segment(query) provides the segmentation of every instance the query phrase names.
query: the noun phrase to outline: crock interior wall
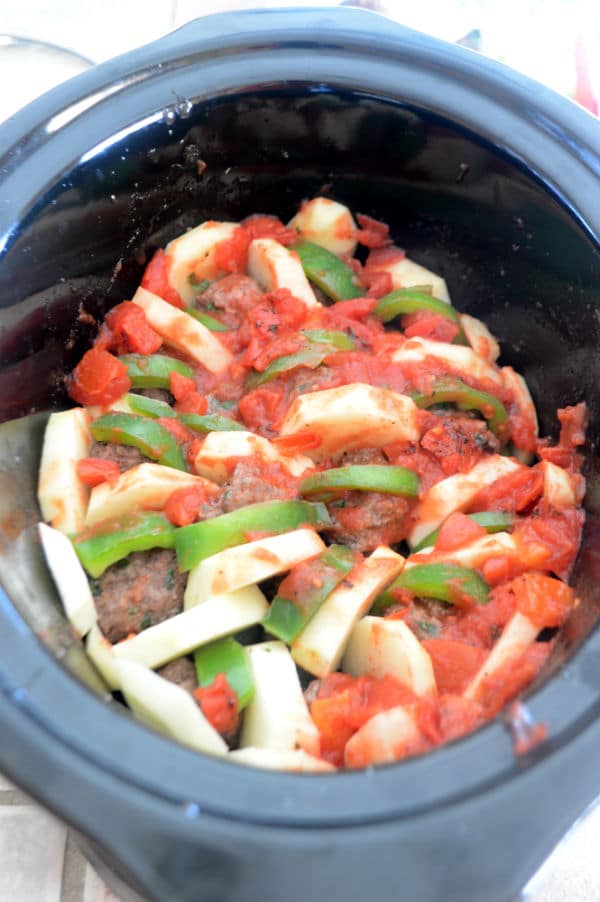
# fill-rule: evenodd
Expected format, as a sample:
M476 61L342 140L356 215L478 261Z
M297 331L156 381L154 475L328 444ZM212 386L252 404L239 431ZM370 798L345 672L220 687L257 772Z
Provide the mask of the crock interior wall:
M78 316L82 310L98 318L115 303L131 295L152 252L183 229L207 218L235 220L255 212L275 213L286 220L302 199L322 192L390 223L394 238L412 257L444 275L458 309L483 317L502 343L502 363L513 365L526 376L539 409L542 433L556 433L555 410L560 406L586 399L591 411L589 466L593 476L599 409L598 316L600 256L579 225L531 174L511 160L450 123L384 100L320 88L296 87L261 89L195 105L188 116L167 123L161 118L87 156L39 199L8 248L0 267L0 421L66 404L62 379L88 345L96 326ZM577 643L596 620L595 575L584 554L585 605L568 639Z

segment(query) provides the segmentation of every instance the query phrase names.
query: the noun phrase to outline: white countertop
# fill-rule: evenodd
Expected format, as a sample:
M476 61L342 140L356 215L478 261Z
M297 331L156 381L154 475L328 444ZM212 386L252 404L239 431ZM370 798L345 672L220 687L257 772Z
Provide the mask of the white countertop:
M439 0L423 0L417 5L399 0L382 0L382 5L399 20L454 40L474 28L488 27L483 37L490 51L559 89L569 92L573 63L565 49L583 29L594 46L592 80L600 95L600 6L583 0L521 0L508 17L505 0L458 0L441 4ZM0 0L0 33L46 41L80 54L97 63L154 39L196 16L233 7L327 5L323 0L281 0L277 3L257 0L167 0L153 5L139 0L105 0L101 3L66 0L20 0ZM64 825L38 807L0 776L0 902L119 902L82 857ZM527 890L527 902L600 902L600 806L586 816L557 849ZM27 101L85 66L78 58L41 55L37 67L28 61L20 71L20 93L0 92L0 121ZM526 32L534 23L538 40L531 42ZM3 73L2 41L0 37L0 77ZM547 32L540 34L541 20ZM510 23L509 38L504 32Z

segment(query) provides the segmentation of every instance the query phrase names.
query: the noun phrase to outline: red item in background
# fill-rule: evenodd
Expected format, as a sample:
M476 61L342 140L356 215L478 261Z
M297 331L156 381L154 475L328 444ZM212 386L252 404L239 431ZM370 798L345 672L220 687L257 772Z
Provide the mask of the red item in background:
M118 354L126 354L131 353L147 355L155 353L162 346L162 337L151 328L141 307L131 301L125 301L115 307L107 314L105 321L111 334L107 348Z
M67 381L68 392L72 399L83 406L108 405L119 398L130 389L131 383L125 364L106 351L97 348L93 348L86 352L77 366Z
M184 309L185 305L181 297L177 291L170 286L169 279L169 271L171 262L169 257L162 249L158 249L146 269L141 282L141 287L155 294L167 302L180 309Z
M577 37L575 45L575 60L576 82L575 86L574 99L593 114L598 116L599 110L598 100L595 96L590 76L587 50L583 36L580 33Z

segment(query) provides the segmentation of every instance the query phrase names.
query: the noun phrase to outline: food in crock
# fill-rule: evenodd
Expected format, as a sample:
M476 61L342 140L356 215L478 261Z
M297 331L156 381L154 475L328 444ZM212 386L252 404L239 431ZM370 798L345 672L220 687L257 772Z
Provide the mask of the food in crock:
M113 308L69 380L69 392L80 407L50 415L46 432L39 479L43 546L67 614L112 690L119 690L138 717L192 748L263 767L316 771L390 762L425 751L480 726L536 676L576 601L567 581L579 546L584 488L578 447L584 440L584 405L558 410L561 430L557 445L539 437L535 409L525 382L511 367L498 367L499 346L484 324L453 307L444 280L411 260L391 242L387 226L322 197L304 203L287 227L273 216L251 216L241 224L208 221L177 238L154 256L133 299Z

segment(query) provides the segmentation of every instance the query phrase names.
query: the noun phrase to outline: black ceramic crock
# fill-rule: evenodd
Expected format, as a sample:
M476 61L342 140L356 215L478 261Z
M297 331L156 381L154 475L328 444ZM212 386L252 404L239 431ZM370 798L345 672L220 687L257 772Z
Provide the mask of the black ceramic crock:
M600 544L595 448L600 420L600 255L600 124L575 106L523 77L462 48L449 46L360 10L312 9L231 14L199 20L158 42L92 70L38 100L0 128L0 420L23 418L0 428L0 769L75 828L97 864L110 866L112 884L129 900L141 895L159 902L400 902L505 902L512 900L576 818L600 791L600 636L596 630ZM555 433L555 408L585 399L590 407L588 524L574 579L582 600L544 679L527 700L532 716L548 725L548 739L522 759L514 757L510 733L501 718L468 738L415 760L361 772L319 776L263 772L192 753L137 725L108 695L61 616L35 541L35 478L45 411L66 404L62 378L94 336L93 319L131 293L151 252L188 225L209 217L235 219L257 211L289 216L303 198L322 192L390 223L395 238L413 257L445 275L458 307L484 318L503 343L503 360L525 373L539 406L543 433Z

